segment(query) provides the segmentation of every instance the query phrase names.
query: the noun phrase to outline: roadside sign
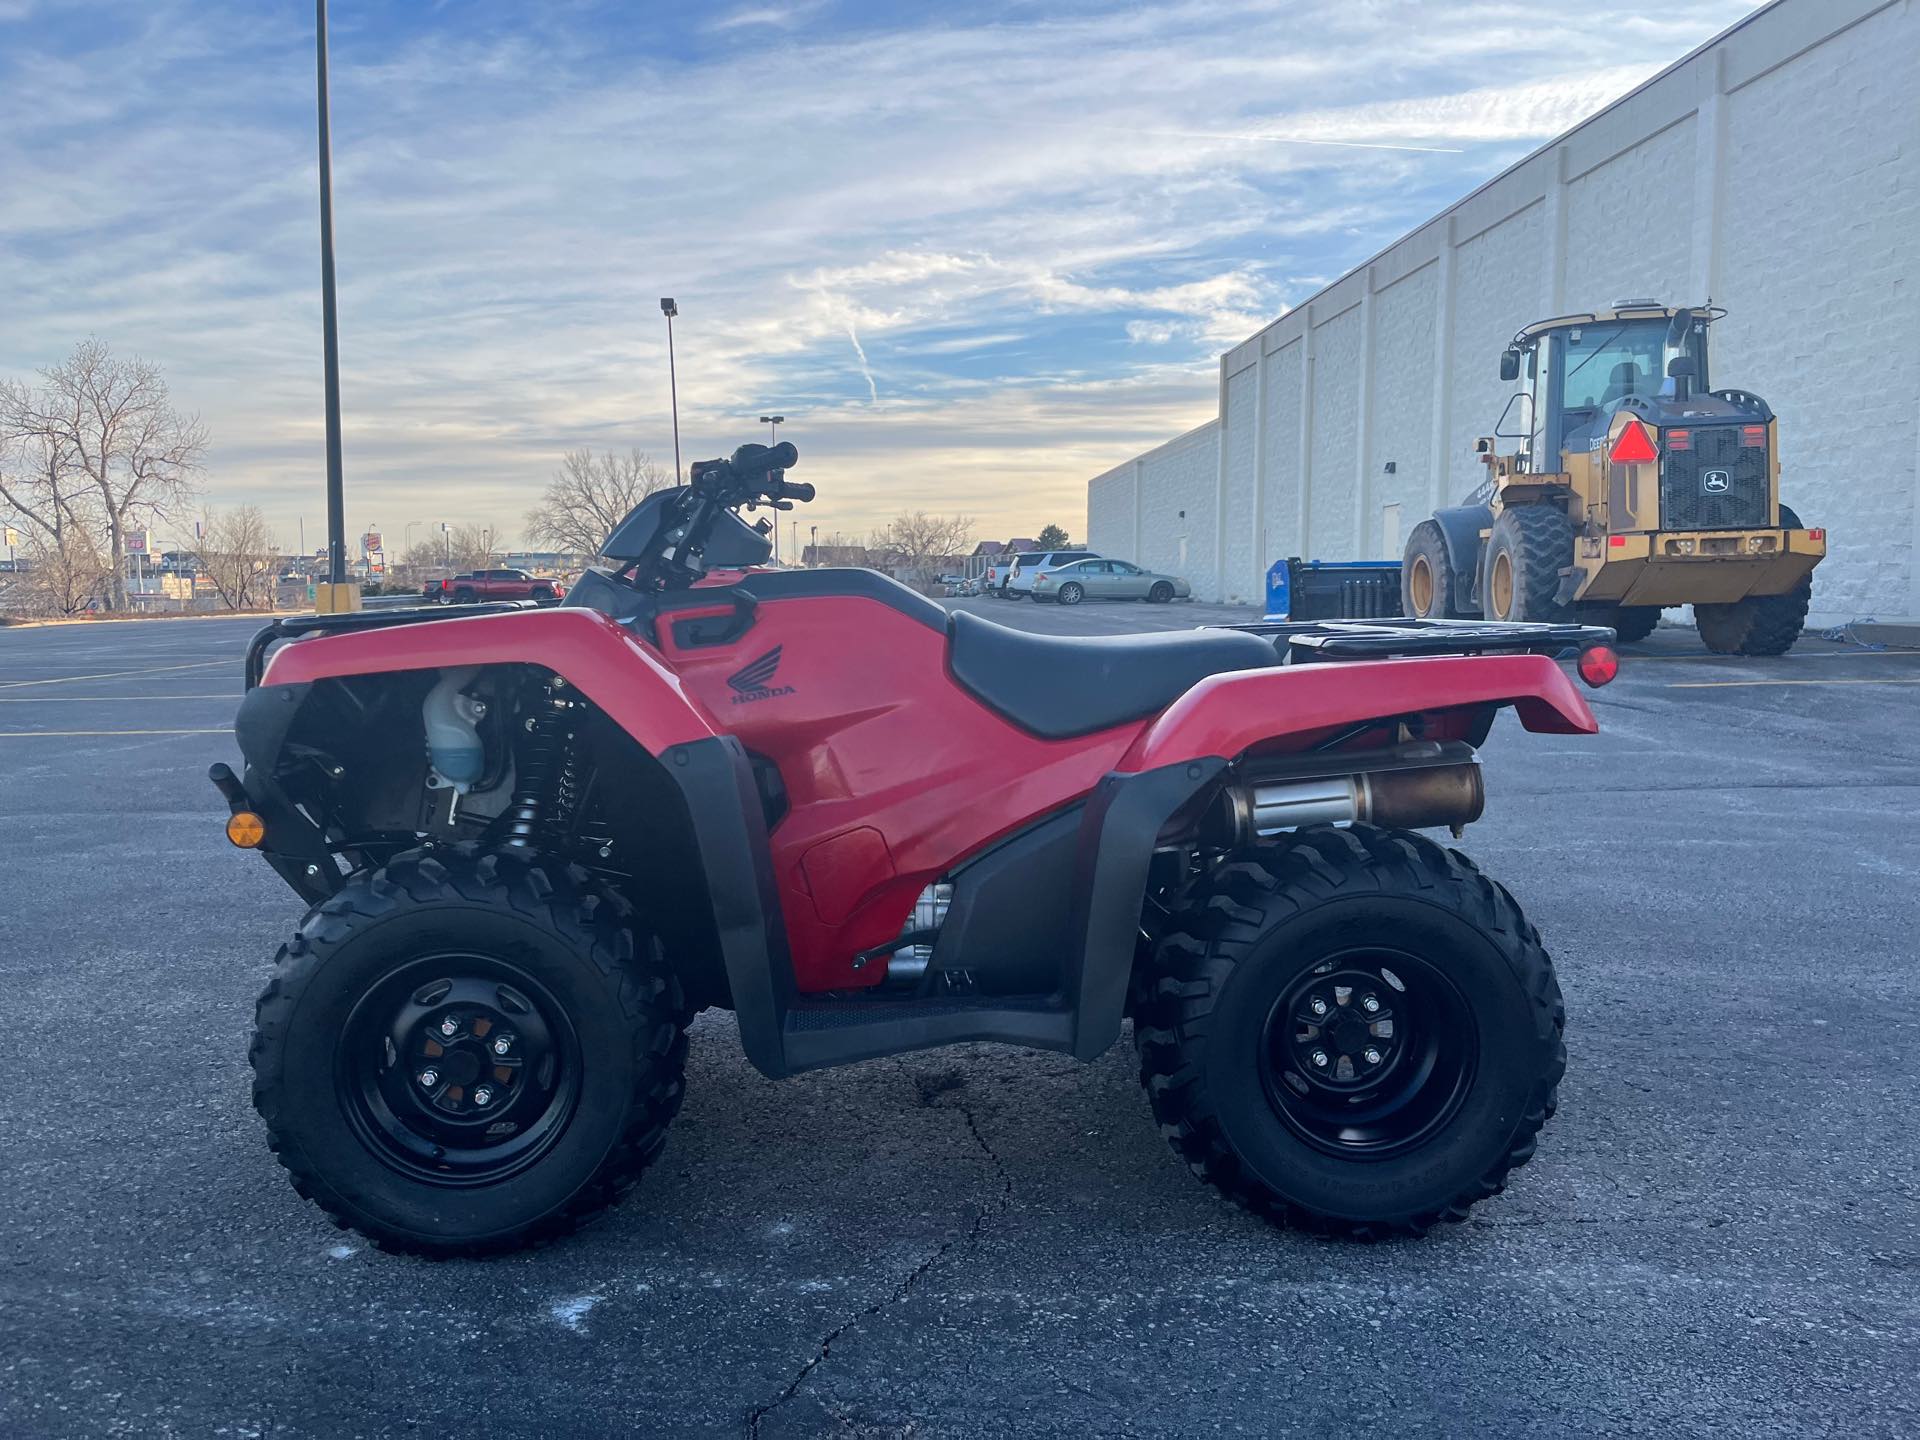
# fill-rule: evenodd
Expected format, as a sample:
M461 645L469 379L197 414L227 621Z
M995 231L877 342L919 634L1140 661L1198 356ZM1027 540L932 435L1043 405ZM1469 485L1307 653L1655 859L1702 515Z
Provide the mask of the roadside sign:
M150 532L140 530L127 533L124 540L124 549L127 554L138 554L143 555L149 553L151 539Z
M11 549L17 547L20 542L19 531L13 527L4 527L4 543Z

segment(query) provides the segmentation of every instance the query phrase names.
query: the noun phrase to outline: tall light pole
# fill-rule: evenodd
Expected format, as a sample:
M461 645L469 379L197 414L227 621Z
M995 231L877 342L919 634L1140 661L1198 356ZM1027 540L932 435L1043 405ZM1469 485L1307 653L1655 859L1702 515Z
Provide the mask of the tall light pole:
M321 613L359 609L357 589L348 586L344 510L337 331L337 314L331 184L327 0L315 0L321 275L322 292L329 569L327 588L316 592L316 607Z
M670 372L670 395L676 467L676 484L681 483L681 463L677 416L677 379L674 360L672 319L678 314L676 301L669 297L661 297L659 304L666 319Z
M779 424L784 423L786 417L782 415L761 415L759 419L770 426L770 446L777 444L777 432ZM775 564L779 564L779 539L776 516L773 538L773 559Z

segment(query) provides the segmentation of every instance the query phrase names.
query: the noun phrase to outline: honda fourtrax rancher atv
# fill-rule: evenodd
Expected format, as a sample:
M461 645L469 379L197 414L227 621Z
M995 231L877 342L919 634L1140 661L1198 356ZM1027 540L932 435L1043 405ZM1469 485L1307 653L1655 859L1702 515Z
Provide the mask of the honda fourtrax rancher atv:
M310 906L257 1007L254 1100L298 1192L386 1247L442 1255L494 1252L556 1235L612 1202L660 1151L682 1098L688 1020L708 1005L733 1009L747 1059L770 1077L957 1042L995 1040L1095 1060L1131 1025L1143 1083L1163 1133L1199 1177L1266 1217L1317 1231L1372 1238L1460 1218L1532 1155L1564 1068L1562 999L1539 935L1501 885L1417 830L1468 824L1484 804L1477 750L1503 706L1533 732L1593 733L1596 721L1553 655L1578 646L1586 679L1611 678L1610 631L1585 626L1406 621L1228 628L1088 639L1027 634L943 607L867 569L762 570L771 523L738 512L810 499L785 445L745 447L638 505L561 608L501 604L283 619L253 642L237 731L245 772L214 766L235 843L255 848Z

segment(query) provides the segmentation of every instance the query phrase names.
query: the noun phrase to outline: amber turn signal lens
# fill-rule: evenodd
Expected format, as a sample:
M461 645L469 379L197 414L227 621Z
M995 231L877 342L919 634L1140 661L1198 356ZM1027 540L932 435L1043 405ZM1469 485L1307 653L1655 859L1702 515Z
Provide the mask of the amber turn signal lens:
M226 825L226 836L232 844L241 848L255 848L263 843L265 835L264 822L260 816L250 811L241 811L230 815Z
M1608 684L1617 676L1619 665L1618 655L1611 649L1603 644L1586 647L1579 655L1576 668L1581 679L1588 685L1595 688Z

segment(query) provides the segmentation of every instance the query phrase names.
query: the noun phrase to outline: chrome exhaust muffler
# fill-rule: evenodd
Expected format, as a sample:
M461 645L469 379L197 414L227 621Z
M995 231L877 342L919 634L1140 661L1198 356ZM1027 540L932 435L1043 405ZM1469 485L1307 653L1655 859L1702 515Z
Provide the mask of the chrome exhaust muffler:
M1225 795L1234 842L1244 844L1308 825L1362 822L1392 828L1446 827L1455 831L1483 815L1485 798L1481 767L1475 759L1323 775L1250 780L1228 786Z

